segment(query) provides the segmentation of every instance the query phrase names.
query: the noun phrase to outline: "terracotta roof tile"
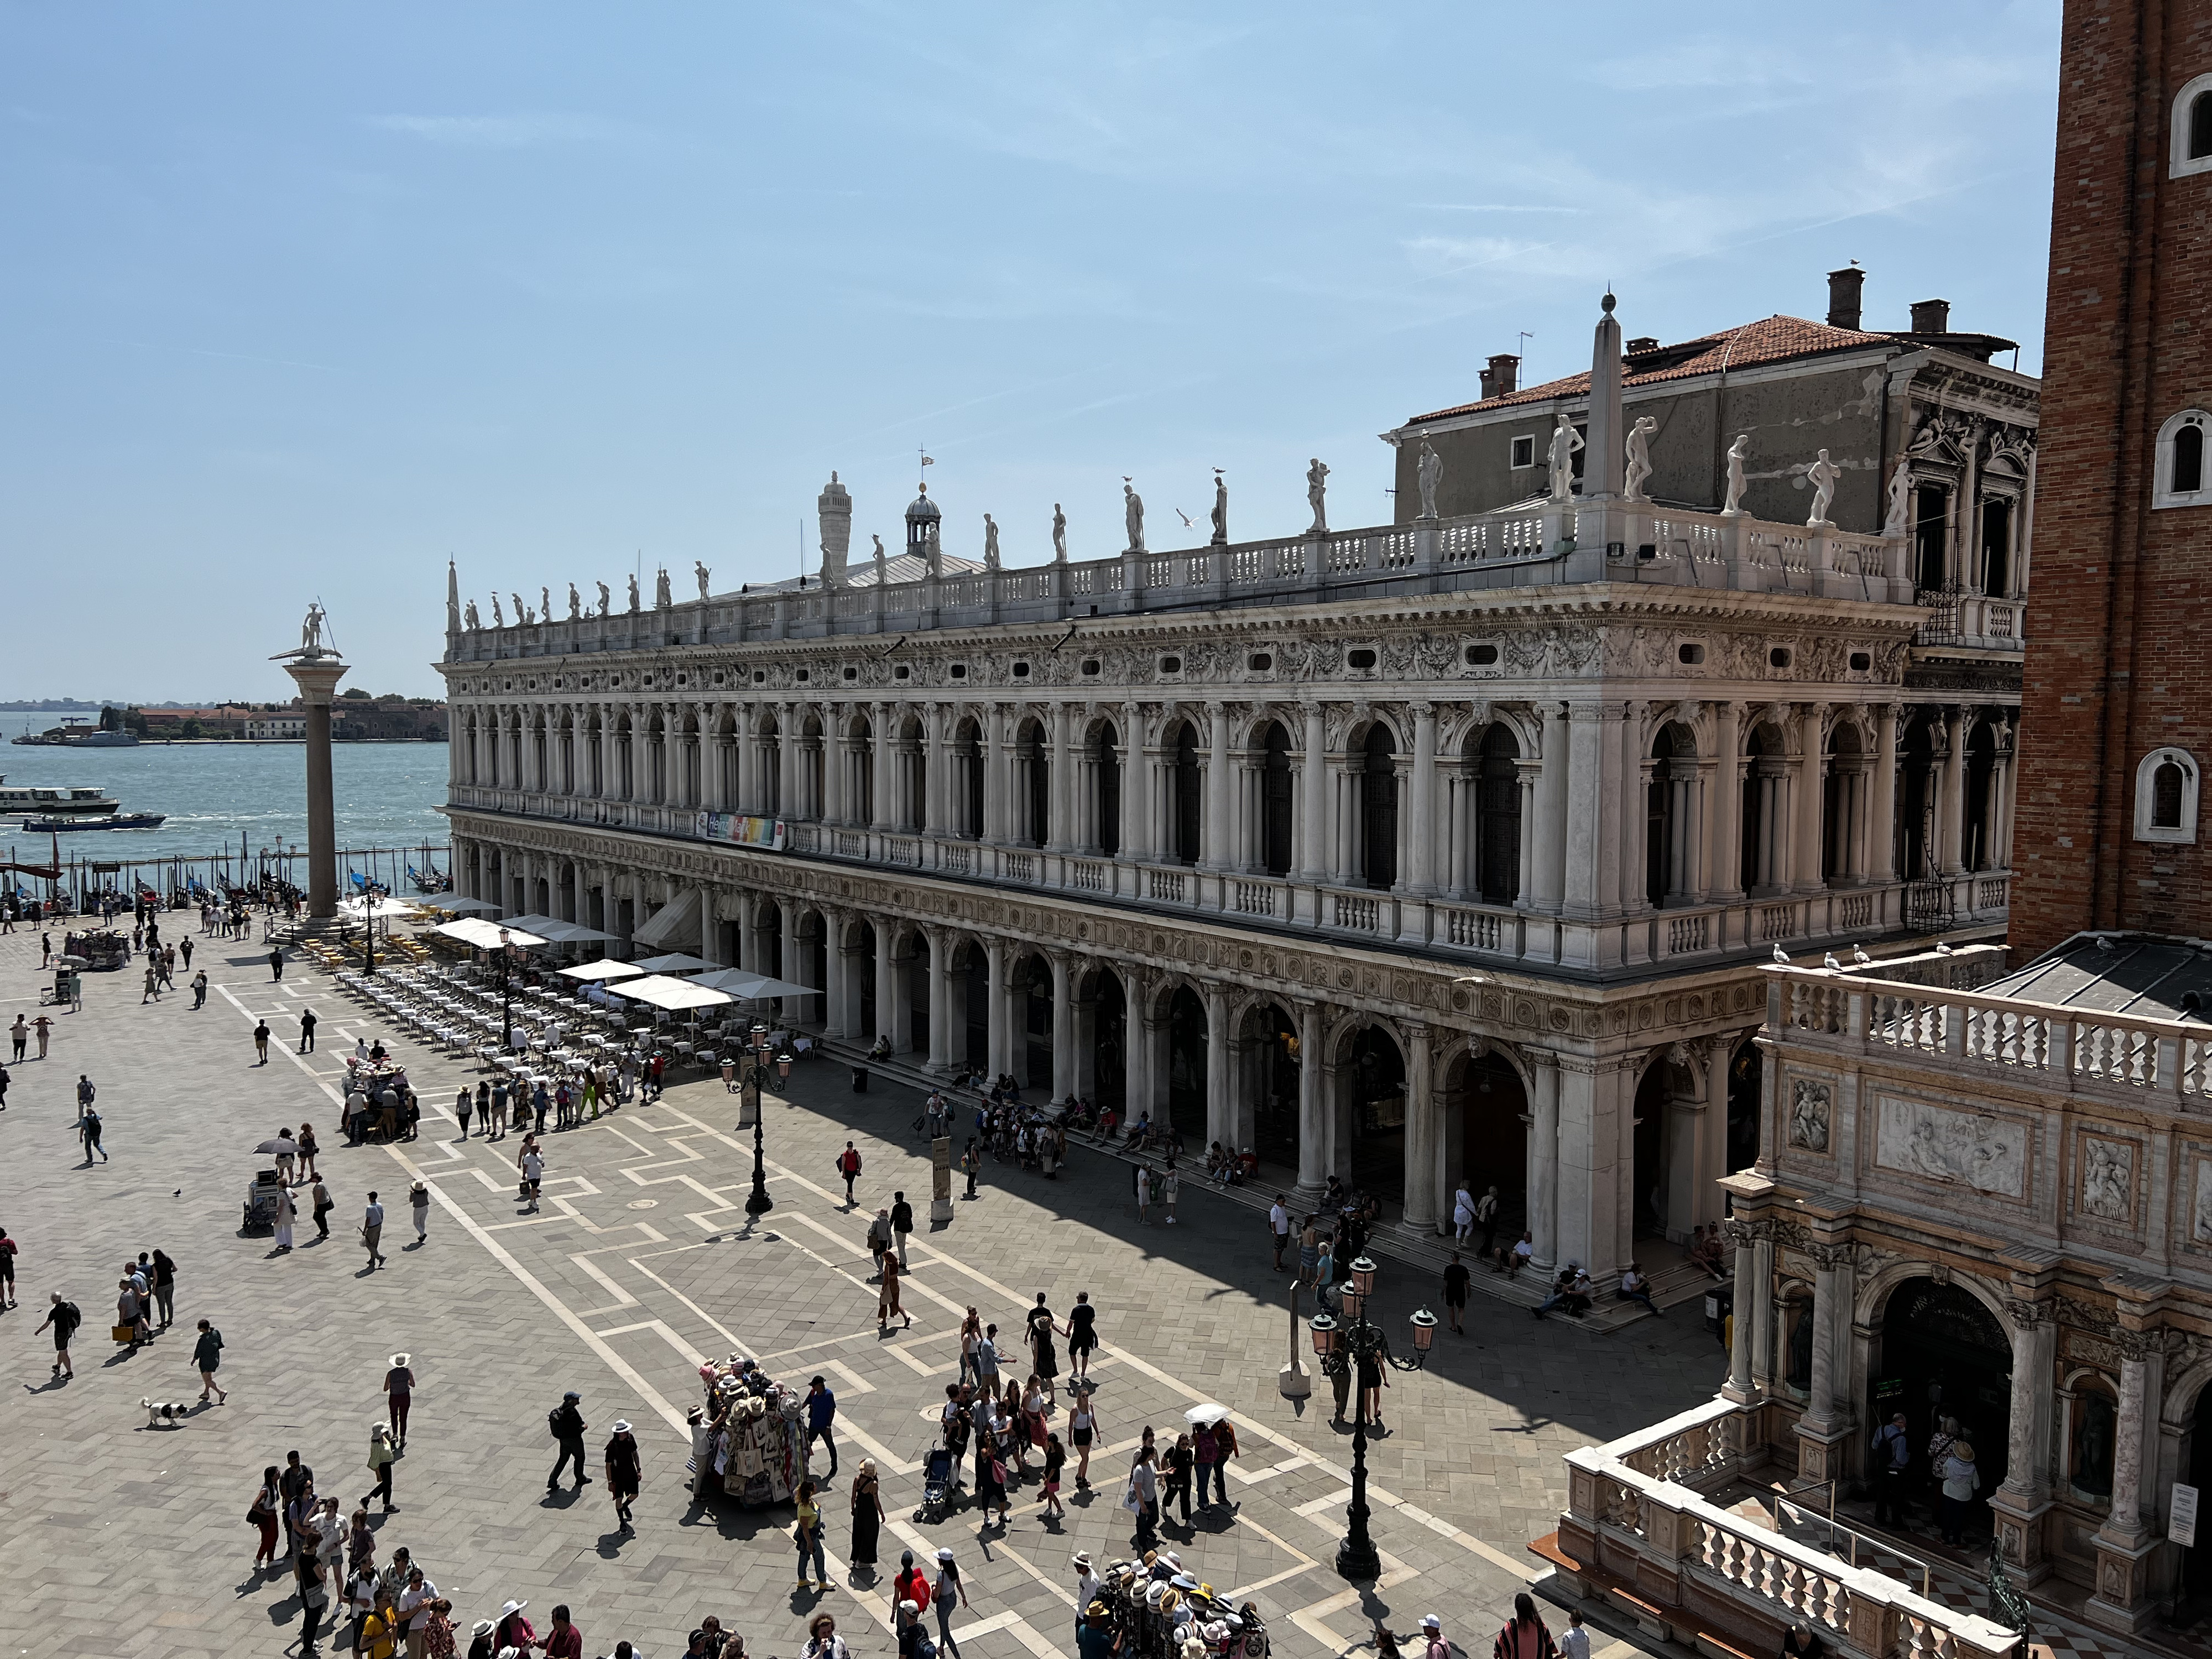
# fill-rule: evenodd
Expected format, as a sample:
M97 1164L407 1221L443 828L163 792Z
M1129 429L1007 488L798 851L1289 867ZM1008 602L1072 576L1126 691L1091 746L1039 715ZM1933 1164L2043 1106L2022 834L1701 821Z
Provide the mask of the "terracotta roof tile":
M1724 366L1735 368L1895 341L1895 336L1846 329L1778 313L1771 317L1662 349L1657 355L1666 366L1638 372L1632 357L1626 361L1625 389L1715 373ZM1588 394L1591 376L1586 371L1510 394L1413 416L1408 426L1473 412ZM1701 347L1692 356L1681 355L1691 347Z

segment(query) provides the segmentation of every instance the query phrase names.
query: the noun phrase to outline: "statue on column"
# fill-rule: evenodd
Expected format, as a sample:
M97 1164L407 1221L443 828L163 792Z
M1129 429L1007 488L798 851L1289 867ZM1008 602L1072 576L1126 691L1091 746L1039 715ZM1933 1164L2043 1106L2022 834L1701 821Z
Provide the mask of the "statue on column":
M1742 513L1741 501L1747 485L1745 465L1751 440L1751 434L1739 434L1726 453L1727 468L1726 495L1721 512L1723 516L1737 516Z
M983 515L985 532L983 561L986 569L996 571L1000 568L1000 558L999 541L999 531L992 514L987 512Z
M475 601L471 599L465 604L464 613L464 624L466 629L472 632L481 630L480 613Z
M324 648L321 643L321 633L325 613L319 603L312 602L303 620L301 653L311 657L323 655Z
M1821 526L1829 523L1828 514L1836 484L1841 476L1841 469L1830 461L1828 450L1822 448L1817 452L1817 459L1806 469L1805 477L1814 491L1811 512L1807 522L1808 527Z
M1060 503L1055 501L1052 531L1052 542L1054 562L1064 563L1067 558L1066 534L1066 520Z
M1638 418L1629 429L1625 446L1625 496L1628 501L1641 501L1647 499L1644 487L1654 470L1649 456L1649 441L1658 428L1655 417L1644 416Z
M641 598L638 577L634 574L628 580L628 612L634 615L639 612L641 606Z
M1125 504L1125 524L1128 538L1127 551L1140 553L1146 550L1144 534L1144 509L1141 498L1133 489L1132 478L1125 474L1124 483Z
M1550 441L1548 456L1552 501L1565 502L1571 499L1573 492L1572 457L1584 448L1584 441L1573 427L1569 415L1563 410L1557 416L1555 428Z
M603 580L595 583L598 592L598 616L604 618L609 616L611 609L611 592L608 586Z
M1325 488L1329 469L1316 458L1312 458L1307 475L1307 495L1315 517L1308 534L1317 537L1327 534L1325 507Z
M1893 472L1889 484L1887 514L1882 532L1886 537L1901 537L1909 533L1911 510L1911 483L1909 460L1900 454Z
M1224 470L1214 468L1215 494L1211 516L1212 526L1211 545L1225 546L1228 541L1227 525L1228 501Z
M1443 465L1429 440L1424 437L1416 470L1419 504L1419 518L1424 521L1435 521L1438 517L1437 495Z
M695 574L696 579L700 600L704 603L709 597L710 569L702 562L695 560Z

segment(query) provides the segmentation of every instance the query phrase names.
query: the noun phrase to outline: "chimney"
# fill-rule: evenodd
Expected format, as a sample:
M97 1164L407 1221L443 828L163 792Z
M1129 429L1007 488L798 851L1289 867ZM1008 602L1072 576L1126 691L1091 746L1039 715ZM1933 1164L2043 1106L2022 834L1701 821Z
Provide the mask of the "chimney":
M1656 337L1638 337L1630 339L1626 343L1625 352L1630 357L1657 350L1660 343Z
M1915 302L1911 307L1911 332L1917 334L1942 334L1949 332L1949 301L1937 299Z
M1829 305L1826 320L1829 326L1857 331L1862 326L1862 292L1865 272L1855 264L1828 273Z
M1480 400L1486 402L1497 396L1495 386L1495 371L1486 367L1479 371Z
M1517 390L1517 369L1521 358L1513 354L1495 354L1489 358L1487 367L1480 375L1485 398L1510 395Z

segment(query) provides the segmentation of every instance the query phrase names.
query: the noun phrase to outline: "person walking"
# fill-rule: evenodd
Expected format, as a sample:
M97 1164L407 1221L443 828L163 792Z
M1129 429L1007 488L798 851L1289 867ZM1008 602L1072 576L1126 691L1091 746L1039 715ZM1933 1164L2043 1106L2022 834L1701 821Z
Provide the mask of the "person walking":
M1180 1190L1180 1177L1174 1166L1170 1165L1167 1170L1161 1182L1160 1195L1165 1210L1164 1224L1176 1224L1176 1209Z
M1279 1193L1267 1215L1273 1256L1273 1269L1279 1272L1284 1269L1283 1258L1291 1237L1291 1220L1284 1194Z
M272 981L282 981L284 963L281 945L272 946L268 958L272 972Z
M179 949L183 963L186 970L190 971L194 946L191 939L188 935L180 941Z
M1525 1591L1515 1595L1513 1616L1503 1628L1493 1644L1493 1659L1559 1659L1559 1648L1539 1614L1533 1597Z
M57 1379L72 1379L74 1375L69 1348L70 1341L82 1320L82 1314L75 1304L65 1299L60 1291L50 1292L50 1306L47 1316L34 1331L34 1334L52 1328L55 1351L52 1376Z
M902 1276L896 1257L887 1251L882 1259L878 1316L879 1334L886 1329L889 1317L896 1316L903 1320L902 1328L911 1328L911 1316L904 1311L901 1304L900 1287Z
M555 1492L562 1472L574 1459L576 1489L592 1481L586 1468L585 1437L588 1425L580 1416L580 1394L572 1389L564 1394L562 1404L548 1414L549 1428L559 1449L559 1458L547 1479L546 1491Z
M851 1520L850 1565L856 1572L866 1571L872 1580L876 1568L880 1527L886 1517L880 1499L878 1474L872 1460L862 1460L851 1489L850 1509Z
M1153 1194L1154 1176L1149 1166L1140 1164L1135 1167L1133 1176L1137 1218L1140 1225L1148 1224L1150 1206Z
M159 1001L161 979L158 963L149 957L143 972L143 983L142 995L142 1006L149 1000Z
M1091 1304L1088 1291L1078 1291L1067 1321L1060 1334L1066 1338L1073 1377L1079 1380L1086 1376L1090 1357L1098 1346L1096 1328L1096 1310Z
M100 1115L88 1103L83 1106L76 1125L85 1150L85 1166L90 1167L95 1152L102 1164L110 1159L101 1143L103 1124Z
M1462 1261L1460 1251L1454 1249L1443 1274L1443 1290L1450 1329L1464 1335L1462 1318L1467 1301L1469 1282L1468 1272Z
M383 1424L373 1425L367 1466L375 1477L375 1483L368 1495L362 1498L361 1504L365 1507L372 1498L381 1498L383 1513L390 1514L394 1509L392 1472L396 1455L388 1427Z
M634 1534L630 1509L641 1486L641 1454L629 1421L617 1419L605 1451L605 1475L621 1531Z
M8 1235L4 1226L0 1226L0 1311L19 1306L15 1295L15 1261L17 1248L15 1241Z
M862 1159L853 1141L848 1139L842 1152L836 1158L836 1165L845 1184L847 1203L849 1207L855 1203L854 1185L862 1167Z
M224 1340L206 1318L198 1321L198 1335L193 1352L193 1361L201 1376L203 1389L200 1401L206 1404L211 1391L216 1397L216 1404L227 1404L227 1393L216 1380Z
M956 1607L965 1611L970 1606L952 1549L941 1547L937 1553L939 1572L932 1600L939 1621L940 1650L958 1658L959 1650L951 1631L951 1617Z
M1232 1420L1224 1416L1213 1425L1218 1455L1212 1467L1216 1490L1215 1504L1221 1508L1228 1505L1225 1486L1225 1468L1228 1462L1239 1455L1241 1450ZM1201 1480L1197 1490L1201 1508L1206 1506L1205 1485Z
M981 1158L976 1138L971 1135L968 1139L963 1155L961 1166L966 1180L965 1199L970 1200L977 1198L977 1182L981 1169ZM41 1041L41 1057L44 1055L43 1036Z
M903 1190L895 1191L890 1218L896 1248L899 1264L902 1272L908 1268L908 1239L915 1229L913 1206L906 1200Z
M411 1367L411 1355L403 1352L392 1354L384 1385L386 1396L389 1426L398 1450L404 1452L406 1444L409 1414L415 1380Z
M257 1065L266 1066L269 1062L268 1047L271 1032L264 1018L258 1019L252 1035L258 1054Z
M53 1022L42 1012L32 1022L37 1042L37 1058L42 1060L47 1057L49 1040Z
M1876 1526L1893 1525L1903 1528L1907 1522L1907 1478L1912 1459L1905 1413L1899 1409L1873 1437L1871 1448L1875 1480L1875 1522Z
M327 1216L334 1207L334 1201L321 1176L316 1175L311 1191L311 1204L312 1214L317 1231L318 1240L326 1239L330 1233Z
M879 1279L882 1273L884 1258L893 1246L893 1232L890 1210L880 1207L868 1225L866 1238Z
M274 1254L289 1253L294 1246L294 1229L296 1218L296 1208L292 1191L289 1185L280 1183L274 1207Z
M1136 1548L1139 1553L1156 1548L1158 1542L1156 1530L1159 1514L1158 1499L1159 1490L1155 1463L1158 1452L1150 1443L1141 1448L1130 1472L1127 1488L1122 1501L1124 1508L1133 1511Z
M793 1498L796 1518L793 1536L798 1555L798 1590L804 1592L810 1589L808 1572L810 1559L813 1566L813 1587L826 1591L831 1588L827 1577L823 1540L823 1523L814 1481L803 1479Z
M518 1166L528 1195L524 1212L536 1212L538 1209L544 1160L533 1142L526 1140L525 1147L518 1160Z
M317 1018L312 1007L302 1010L300 1018L301 1035L298 1052L303 1054L314 1052Z
M210 982L204 969L195 975L191 981L191 988L193 994L192 1009L197 1012L204 1007Z
M368 1270L372 1272L386 1260L380 1251L380 1236L385 1219L385 1212L376 1191L368 1192L362 1230L362 1242L368 1255Z
M806 1399L807 1425L802 1462L810 1460L813 1446L817 1439L827 1447L830 1456L829 1476L835 1477L838 1470L838 1455L832 1430L836 1410L836 1398L822 1375L812 1376Z
M320 1150L311 1124L302 1123L295 1138L300 1168L299 1181L301 1185L318 1178L314 1162Z
M30 1031L26 1016L19 1011L9 1030L13 1060L20 1063L24 1060Z
M1941 1482L1942 1506L1940 1526L1943 1541L1955 1547L1962 1546L1979 1482L1975 1449L1963 1439L1955 1439L1934 1474Z
M303 1553L296 1564L295 1571L301 1608L300 1652L302 1659L316 1652L323 1615L330 1602L329 1577L315 1556Z
M278 1469L274 1465L264 1467L264 1480L249 1506L246 1520L257 1528L259 1541L252 1565L256 1572L276 1565L280 1518L284 1501L277 1485Z
M410 1200L412 1222L417 1236L415 1244L418 1247L427 1243L427 1221L430 1206L430 1195L425 1183L417 1180L410 1188Z
M173 1322L173 1304L176 1263L158 1248L151 1252L152 1282L151 1287L160 1328L166 1330Z

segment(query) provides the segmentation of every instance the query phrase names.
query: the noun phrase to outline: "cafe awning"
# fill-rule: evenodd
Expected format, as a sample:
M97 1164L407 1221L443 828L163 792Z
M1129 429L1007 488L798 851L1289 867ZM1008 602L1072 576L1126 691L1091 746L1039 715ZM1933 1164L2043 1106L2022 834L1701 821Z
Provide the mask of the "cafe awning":
M502 931L506 935L505 943L521 948L541 946L549 942L543 937L514 928L511 924L501 924L474 917L466 917L437 926L433 931L479 948L495 950L501 946Z
M757 1000L814 994L811 988L731 968L696 976L689 982L727 993L738 1000Z
M499 906L494 902L450 893L412 896L408 902L428 909L448 912L458 915L474 914L499 909Z
M644 1002L659 1008L677 1011L726 1004L733 1000L724 993L705 988L683 980L660 975L649 975L643 978L616 982L607 988L612 994Z
M680 952L674 952L641 959L638 965L646 971L660 974L678 974L713 968L714 964L696 957Z
M563 968L558 970L560 975L584 981L608 981L636 976L647 971L636 965L610 959L602 960Z

